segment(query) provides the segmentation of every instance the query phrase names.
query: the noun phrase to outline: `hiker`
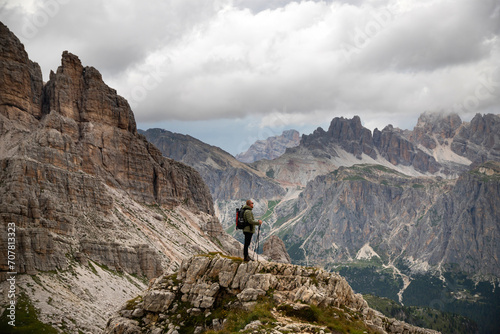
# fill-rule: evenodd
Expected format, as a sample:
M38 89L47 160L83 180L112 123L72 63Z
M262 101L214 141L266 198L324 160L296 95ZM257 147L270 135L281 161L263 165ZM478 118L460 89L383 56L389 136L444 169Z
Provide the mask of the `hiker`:
M254 206L253 200L246 200L246 204L243 208L244 212L244 218L247 225L243 230L245 238L244 245L244 261L248 261L253 260L249 256L248 249L251 243L252 238L255 231L255 225L261 225L263 220L255 220L252 210Z

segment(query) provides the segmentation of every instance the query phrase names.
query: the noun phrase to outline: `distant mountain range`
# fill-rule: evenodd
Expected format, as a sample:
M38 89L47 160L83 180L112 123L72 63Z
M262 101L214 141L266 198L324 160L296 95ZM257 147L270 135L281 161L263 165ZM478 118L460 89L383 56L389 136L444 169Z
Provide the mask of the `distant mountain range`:
M326 132L321 127L309 135L303 135L299 146L287 150L285 154L271 162L267 161L256 162L253 166L259 170L272 173L275 179L282 182L295 183L303 186L315 177L335 170L341 166L351 166L355 164L379 164L408 175L421 176L441 176L445 178L455 178L470 166L490 160L500 161L500 121L498 115L476 115L470 123L462 122L457 114L423 113L413 131L399 129L389 125L382 130L376 129L372 132L362 126L359 116L351 119L334 118Z
M170 132L162 129L150 129L146 131L139 130L146 138L150 142L160 149L163 155L186 164L193 167L202 175L205 182L208 186L214 198L224 200L232 200L243 199L258 196L266 198L271 198L282 196L285 191L278 183L264 174L266 173L257 170L248 165L237 160L230 154L217 147L206 144L188 135L184 135Z
M251 145L247 151L236 155L236 159L242 162L249 163L264 159L272 160L280 156L289 148L298 146L300 142L300 135L298 131L294 130L286 130L279 136L270 137L265 140L260 140Z

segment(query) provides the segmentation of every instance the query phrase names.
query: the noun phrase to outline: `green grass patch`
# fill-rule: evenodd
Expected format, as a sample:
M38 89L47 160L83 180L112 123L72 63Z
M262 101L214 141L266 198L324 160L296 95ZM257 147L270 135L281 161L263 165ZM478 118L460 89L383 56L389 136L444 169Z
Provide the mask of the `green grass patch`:
M317 310L313 310L310 306L306 305L297 308L292 305L286 304L282 304L277 309L287 316L293 318L311 323L318 323L319 318Z
M56 329L51 326L40 321L38 318L40 312L34 306L25 294L20 294L17 300L15 316L15 326L9 325L10 318L8 318L9 310L6 310L0 318L0 333L10 334L11 333L34 334L42 333L51 334L55 334L59 333Z
M99 276L98 272L97 271L90 260L88 261L88 265L90 269L95 275Z
M215 314L220 320L223 315L227 320L223 328L218 331L210 330L204 333L211 334L229 334L239 332L245 328L245 326L254 321L259 320L264 326L264 328L272 328L276 320L271 312L274 306L272 299L263 295L253 309L249 311L239 308L229 310L224 314Z
M269 201L268 202L268 208L266 212L261 218L261 220L265 221L267 219L274 213L274 209L276 206L280 201L281 200L271 200Z
M142 303L142 297L140 296L138 296L132 299L127 301L125 307L126 310L134 310L141 301Z
M241 257L229 256L219 252L210 252L206 254L201 254L197 255L197 256L213 258L218 255L224 258L229 259L236 262L242 262L243 260Z
M342 180L345 181L366 181L366 179L365 178L358 175L354 175L346 177Z
M277 309L285 315L299 321L304 321L313 324L326 327L331 331L335 333L350 333L355 334L372 333L376 333L365 325L361 314L345 309L341 309L329 307L328 308L320 307L313 305L306 305L299 307L287 304L279 305Z
M345 308L344 309L328 308L322 308L312 305L311 308L317 315L319 324L327 327L334 333L340 332L341 333L364 334L364 333L371 334L378 333L366 326L362 320L364 318L359 313L350 311Z

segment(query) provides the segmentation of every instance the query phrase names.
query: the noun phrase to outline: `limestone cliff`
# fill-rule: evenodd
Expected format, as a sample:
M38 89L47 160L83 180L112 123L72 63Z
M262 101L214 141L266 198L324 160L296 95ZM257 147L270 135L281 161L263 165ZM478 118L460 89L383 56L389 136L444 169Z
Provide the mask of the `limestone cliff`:
M74 314L83 307L63 293L63 287L71 281L72 291L86 291L85 280L78 280L79 274L97 276L92 263L124 275L152 278L177 267L183 259L199 252L238 250L234 240L224 233L214 211L211 194L198 172L189 166L163 157L158 149L137 132L134 116L126 100L105 84L96 68L83 66L77 56L64 51L60 67L43 86L40 67L29 59L24 47L8 28L0 23L0 221L4 232L8 223L15 224L16 242L15 268L7 268L7 233L0 233L0 282L6 278L6 271L33 276L18 276L20 286L30 292L45 321L51 322L64 320L71 325L94 331L101 327L110 305L95 306L89 299L84 308L93 316L79 317ZM52 282L53 286L33 284L29 277L37 277L36 282ZM47 279L53 271L59 273L53 280ZM68 271L75 274L63 278ZM124 287L129 280L122 277ZM45 296L43 291L51 291L51 295ZM58 305L55 310L50 301Z
M296 263L310 263L326 265L337 262L347 262L359 258L363 249L370 247L376 250L376 254L389 263L395 259L404 260L416 271L455 264L463 271L473 274L500 276L500 248L498 244L499 227L500 189L499 184L500 166L498 162L490 162L462 174L458 180L450 180L426 178L412 178L381 166L373 165L359 165L349 168L342 168L331 174L318 177L310 183L293 204L278 213L278 218L289 216L294 210L300 218L274 228L274 232L283 238L290 254Z
M228 332L249 331L256 333L315 333L336 332L340 327L346 332L357 331L367 333L413 333L430 334L438 332L413 326L384 316L370 308L360 294L355 294L347 282L336 273L329 273L321 269L269 262L243 262L216 255L194 257L183 262L178 272L173 275L165 275L153 281L145 293L130 301L112 318L108 322L105 333L172 333L176 332L199 333L212 329ZM319 314L329 315L321 320Z
M351 119L340 117L333 118L327 131L319 128L309 135L303 135L299 146L289 149L280 157L272 161L262 160L252 164L256 169L272 174L277 181L287 184L291 183L302 186L319 175L323 175L333 171L339 167L365 163L383 165L409 175L419 176L430 175L455 178L473 163L480 163L490 160L500 161L500 116L492 114L475 116L470 123L463 122L457 114L425 113L420 116L417 124L413 130L402 130L389 125L381 130L377 129L372 132L361 125L361 120L357 115Z
M281 135L270 137L264 140L259 140L252 144L248 150L235 156L235 158L241 162L250 163L263 159L272 160L280 156L285 153L286 149L298 146L300 142L300 135L298 131L294 130L285 130Z
M2 221L15 223L20 236L21 253L16 270L20 273L32 273L37 270L53 270L66 267L66 251L60 252L56 244L60 244L65 249L75 241L74 236L84 237L76 245L91 255L94 249L85 239L97 236L80 221L93 221L84 215L90 211L95 217L95 225L102 224L106 230L115 202L106 187L111 187L122 190L133 199L142 203L163 205L172 209L182 204L194 212L213 213L213 204L207 188L197 172L185 165L162 157L160 152L137 133L134 117L126 101L104 83L98 71L91 67L83 67L77 57L67 52L63 53L62 64L56 73L51 73L50 80L41 91L41 74L38 68L29 61L22 47L6 27L2 26L2 44L14 45L18 48L2 53L3 78L22 79L23 87L3 81L1 110L2 168L0 192L2 196ZM149 265L152 277L161 273L161 266L156 255L152 255ZM63 240L54 241L56 235L60 235ZM19 60L14 54L24 55ZM18 71L5 72L18 67Z
M212 195L215 200L223 200L257 198L270 199L284 194L282 187L263 173L256 170L237 160L228 153L216 147L204 143L190 136L173 133L165 130L157 129L149 129L143 133L147 139L157 146L161 151L163 155L191 166L199 172L210 189Z
M458 129L450 148L457 154L466 157L470 160L477 163L482 163L489 160L500 161L500 144L499 140L500 126L500 120L498 115L489 114L487 115L476 114L469 124Z

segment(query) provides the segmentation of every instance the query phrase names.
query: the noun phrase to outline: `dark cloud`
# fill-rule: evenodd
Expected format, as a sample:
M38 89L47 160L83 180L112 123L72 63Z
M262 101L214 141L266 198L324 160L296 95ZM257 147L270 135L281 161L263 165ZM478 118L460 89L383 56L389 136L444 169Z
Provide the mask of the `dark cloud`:
M473 62L478 62L490 56L499 42L491 42L498 34L498 26L499 18L490 15L499 9L500 5L492 1L474 2L460 0L452 3L443 2L415 9L409 12L398 13L393 10L378 10L386 16L381 25L377 25L379 21L373 17L361 30L369 38L358 59L369 68L375 68L379 70L395 69L401 71L431 71L445 67L450 67ZM367 27L370 23L375 23L372 30ZM372 35L374 40L369 40Z
M184 0L156 0L139 2L130 0L51 0L41 3L27 0L21 5L15 0L5 0L0 12L0 18L24 43L31 58L41 64L46 79L49 70L57 69L63 49L77 54L85 65L94 66L102 73L106 82L129 100L138 121L145 123L191 120L206 121L245 119L250 115L263 127L283 128L309 124L328 123L332 117L359 115L372 127L382 127L396 120L395 126L417 118L420 113L429 110L455 110L463 115L500 110L500 83L498 79L500 52L500 4L495 0L474 1L425 0L421 1L371 0L336 1Z

